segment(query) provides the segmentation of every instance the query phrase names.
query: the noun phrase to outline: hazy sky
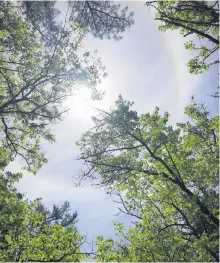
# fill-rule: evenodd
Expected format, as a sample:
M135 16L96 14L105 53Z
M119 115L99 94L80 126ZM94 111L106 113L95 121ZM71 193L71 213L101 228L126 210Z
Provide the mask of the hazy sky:
M196 76L188 73L186 63L193 55L184 48L184 38L174 31L163 33L159 31L157 22L153 20L153 16L143 2L125 2L135 13L135 24L130 30L125 32L121 41L93 39L90 35L85 39L84 50L98 50L98 55L108 70L108 76L99 87L107 91L103 101L95 102L90 99L90 92L86 89L82 89L65 103L71 108L63 122L53 127L56 138L56 144L44 144L43 149L49 161L39 172L36 176L25 174L18 184L19 191L25 192L27 197L31 199L42 197L44 202L49 205L54 204L60 204L64 201L70 201L73 209L79 212L79 221L78 226L83 234L87 234L91 237L99 234L114 237L112 221L117 219L128 223L130 219L125 215L118 217L114 216L118 212L116 204L102 191L87 184L80 188L75 188L73 182L73 176L77 175L82 167L81 163L76 160L78 152L75 143L86 130L92 126L91 116L95 114L91 107L93 105L102 109L108 109L114 106L114 102L120 93L127 100L135 101L134 107L139 113L151 111L158 105L162 111L168 111L171 115L172 122L182 121L184 109L193 94L198 101L206 101L211 111L218 114L218 100L208 96L215 93L218 81L217 67L204 74ZM19 170L19 162L12 165L14 171Z

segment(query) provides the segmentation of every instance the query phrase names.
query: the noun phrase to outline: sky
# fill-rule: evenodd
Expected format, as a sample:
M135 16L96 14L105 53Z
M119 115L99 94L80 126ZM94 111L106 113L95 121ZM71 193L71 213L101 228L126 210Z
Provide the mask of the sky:
M218 84L218 67L213 68L208 72L201 75L192 75L188 73L186 63L192 56L190 51L185 50L182 36L176 31L163 33L158 30L158 23L153 18L153 14L148 8L144 6L144 2L122 2L133 10L135 23L129 30L123 33L123 39L119 41L109 40L100 40L90 36L86 36L83 49L88 50L98 49L98 55L107 69L108 77L104 79L99 88L107 91L103 101L92 101L90 91L85 88L75 92L75 95L68 99L64 104L70 108L63 122L51 127L56 137L56 143L52 144L45 143L41 146L49 161L35 176L25 173L22 179L17 185L19 191L25 193L30 200L41 196L45 205L61 204L65 201L70 201L72 209L77 211L79 215L79 221L78 226L81 232L91 238L101 234L107 237L114 237L114 229L112 221L121 221L128 225L131 219L128 215L116 216L118 204L114 203L112 199L107 196L103 190L91 186L91 182L86 182L83 187L75 188L74 179L83 167L81 162L76 160L80 150L74 144L86 130L93 126L91 116L95 115L92 106L107 110L113 107L118 95L122 94L123 98L134 102L134 109L140 113L151 112L157 105L162 111L168 111L173 123L184 119L184 108L190 101L192 94L198 102L204 100L213 114L218 114L218 100L209 96L215 92ZM17 162L12 166L12 171L19 171L21 163ZM61 7L65 8L63 1Z

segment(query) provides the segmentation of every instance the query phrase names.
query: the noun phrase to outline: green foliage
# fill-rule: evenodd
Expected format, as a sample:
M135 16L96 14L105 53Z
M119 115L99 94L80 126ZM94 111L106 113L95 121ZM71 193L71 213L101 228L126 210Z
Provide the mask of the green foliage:
M90 88L93 92L92 98L100 99L102 95L96 88L97 85L106 74L100 60L94 57L92 52L82 53L81 46L86 33L92 33L94 37L121 39L120 33L133 24L132 13L112 2L95 2L91 1L71 2L66 2L67 11L62 22L55 1L26 1L13 3L8 1L0 2L0 154L0 261L38 261L42 262L73 261L77 262L82 260L84 256L90 253L80 253L80 247L85 241L75 226L77 214L69 214L69 203L65 202L63 206L59 207L54 205L52 211L46 209L39 199L32 202L24 199L23 195L17 192L13 185L22 177L22 173L16 174L9 172L3 173L7 165L18 156L25 162L23 168L35 174L43 164L47 161L41 149L42 139L52 143L56 140L50 129L50 125L61 120L66 109L62 109L62 103L68 96L72 95L72 91L83 86Z
M85 85L93 90L93 97L100 98L102 94L97 91L96 86L106 74L99 59L95 58L91 52L80 53L79 49L85 34L90 32L94 35L101 38L105 37L119 39L118 33L122 32L133 24L132 13L128 13L128 8L123 9L118 5L111 2L92 2L88 1L74 2L68 2L64 22L59 22L59 14L54 1L43 2L39 1L23 1L15 5L10 2L0 2L0 79L0 127L1 131L0 156L1 163L0 168L4 169L6 165L18 156L26 162L24 168L30 172L35 173L47 161L41 150L40 144L43 139L53 143L55 139L50 130L50 124L60 121L66 109L62 109L62 102L71 95L73 90Z
M219 151L219 122L218 117L211 117L203 104L197 105L194 101L184 110L189 120L184 123L177 123L175 128L169 125L169 113L161 115L157 107L154 112L139 115L131 109L132 103L125 101L119 96L115 109L108 112L100 111L99 117L93 117L95 127L84 134L78 144L81 150L81 158L89 168L82 174L82 178L93 178L99 174L101 183L109 193L116 195L122 206L121 211L136 218L135 226L125 229L121 224L116 224L116 230L122 241L115 243L109 240L98 239L97 261L131 261L135 262L142 261L189 261L209 261L218 260L218 233L219 221L218 217Z
M13 161L16 156L19 156L26 161L26 169L31 172L36 172L46 160L43 154L40 150L40 141L44 139L50 142L54 142L54 137L50 132L48 125L55 122L59 121L64 110L61 106L62 101L68 96L72 94L72 89L77 88L83 85L89 87L94 90L96 85L100 80L101 75L100 61L92 58L88 52L80 56L77 54L83 35L78 26L73 24L67 25L56 24L56 41L51 42L49 47L47 42L29 21L24 19L22 15L13 6L3 2L0 7L3 17L3 22L1 26L0 51L0 62L1 66L0 73L1 77L0 90L0 111L1 147L6 150L0 152L0 159L6 163Z
M87 86L92 89L94 97L100 97L96 87L105 73L100 61L88 52L81 54L79 49L87 32L98 38L121 39L120 33L133 24L132 13L118 4L108 1L82 1L68 2L65 21L59 22L59 12L55 6L55 2L25 1L14 4L10 2L0 2L0 168L0 245L0 261L38 261L42 262L65 261L81 261L87 253L82 253L80 249L85 240L76 227L77 213L69 214L69 203L65 202L61 207L54 205L51 211L42 204L40 199L29 201L14 188L14 183L20 179L23 174L2 173L7 165L19 155L26 163L25 169L34 174L47 161L41 150L41 141L45 140L52 143L55 139L50 130L50 124L58 122L65 111L62 107L62 102L71 94L73 89L82 86ZM184 110L189 120L184 123L177 123L175 128L169 125L169 116L167 112L161 115L158 107L154 112L140 115L130 107L134 104L123 100L121 95L116 103L116 108L110 112L100 111L99 117L93 117L95 127L87 132L78 143L81 150L81 157L89 169L82 174L82 179L100 177L101 183L109 193L116 195L121 205L120 211L135 218L133 225L127 229L120 223L115 223L115 229L120 240L115 242L111 239L97 238L97 252L95 257L96 261L172 261L204 262L218 260L219 220L218 194L219 176L219 118L210 116L204 105L197 105L194 101ZM179 30L184 37L195 35L201 42L201 47L191 40L185 43L185 49L199 52L188 64L189 72L196 74L207 71L211 65L218 63L219 60L209 61L219 48L219 31L218 2L209 3L205 1L151 1L146 4L157 9L155 19L161 21L160 31Z
M113 1L71 1L71 14L70 19L77 22L83 29L85 33L90 33L94 36L102 39L105 37L108 39L121 40L122 36L118 34L121 33L132 26L134 22L133 19L133 12L129 12L127 6L122 9L121 5Z
M189 73L198 74L208 70L211 65L218 63L218 57L217 53L219 48L219 2L217 1L212 2L204 1L147 1L146 5L155 9L156 10L155 19L161 22L159 29L164 32L167 30L179 30L183 37L187 37L192 35L198 37L185 43L185 48L198 54L194 58L189 61L188 66Z
M54 206L51 212L41 204L40 199L33 201L25 200L23 195L17 192L13 185L21 176L21 174L13 174L9 172L6 174L0 174L0 189L1 193L0 198L0 261L16 261L20 262L27 261L39 261L43 262L54 261L74 261L78 262L82 260L83 255L80 251L80 247L84 241L84 239L79 233L75 226L77 214L75 213L71 215L69 212L69 205L67 202L61 207Z
M102 39L104 38L118 40L122 38L120 34L133 25L133 12L130 12L127 6L123 7L119 4L113 1L69 1L69 11L70 15L68 19L70 22L77 23L85 34L89 33L96 37ZM45 38L45 33L48 40L48 45L50 45L50 42L56 39L56 33L57 27L55 21L59 14L59 12L55 6L56 1L41 2L37 1L33 2L29 1L23 1L21 7L22 11L25 16L25 18L29 20L35 28L37 30L41 33L41 36ZM40 26L44 28L44 31L40 30Z

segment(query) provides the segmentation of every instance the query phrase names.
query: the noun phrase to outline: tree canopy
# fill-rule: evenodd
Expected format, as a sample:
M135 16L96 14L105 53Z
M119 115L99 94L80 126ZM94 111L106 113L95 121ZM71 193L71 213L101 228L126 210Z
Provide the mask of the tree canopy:
M126 6L122 8L121 5L113 1L71 1L70 5L72 9L71 12L70 19L77 22L84 30L86 33L90 33L94 36L103 39L105 36L108 40L112 38L117 41L123 37L118 33L121 33L132 26L134 22L133 17L133 12L129 12L128 7Z
M22 173L12 173L5 168L18 157L24 162L23 168L32 173L36 173L47 160L41 148L42 141L55 142L55 137L51 132L51 124L57 123L68 109L63 108L62 103L75 90L83 86L90 88L97 99L102 97L96 87L107 74L99 58L92 52L82 52L83 38L89 34L100 39L121 39L123 32L133 25L133 12L113 1L66 1L66 10L62 16L56 1L2 1L0 5L0 261L31 262L79 262L94 252L84 253L81 248L87 241L77 228L78 217L77 212L72 213L68 201L61 206L53 205L52 210L45 206L40 198L30 201L16 189L15 185L22 177ZM77 144L80 149L80 159L85 163L85 169L80 176L80 180L98 178L100 182L99 186L104 187L107 193L115 197L119 207L119 213L123 213L133 218L130 227L126 228L122 223L114 222L118 241L101 236L97 236L95 261L157 262L168 261L206 262L219 261L219 118L210 114L204 104L198 104L193 100L185 109L186 121L171 126L169 112L162 114L157 106L152 113L140 114L132 109L133 103L124 100L121 95L116 102L116 107L108 112L97 109L100 114L93 118L94 127L85 133ZM181 34L189 39L185 44L186 49L199 53L188 64L189 72L197 74L208 70L210 66L218 63L217 52L219 48L219 2L197 1L148 1L145 5L156 10L155 19L161 22L159 30L180 30Z
M62 103L68 96L72 95L72 91L83 86L90 88L97 99L102 95L95 88L106 74L105 70L100 61L92 52L82 52L81 48L85 34L92 33L95 37L120 39L119 34L128 28L133 24L132 13L112 2L107 3L89 1L80 3L90 8L85 11L84 6L81 11L78 4L69 2L66 6L66 13L62 14L63 18L59 18L60 12L55 1L19 1L15 2L5 1L0 3L0 171L0 261L35 262L81 261L84 255L80 250L82 244L86 242L85 237L81 235L76 227L77 213L69 214L70 206L67 201L60 207L54 205L51 211L44 206L40 199L33 201L26 200L24 196L15 189L14 184L23 177L21 173L14 174L5 168L18 156L26 163L22 167L35 174L47 160L41 149L42 139L52 143L56 139L50 130L50 125L61 120L67 109L62 108Z
M164 32L167 30L179 30L183 37L187 37L191 39L184 44L187 49L193 51L198 54L188 62L188 68L190 73L198 74L208 70L210 66L218 63L219 61L218 57L219 41L219 1L147 1L145 5L156 10L155 19L161 22L159 29Z
M133 17L133 12L129 11L127 6L123 7L119 4L112 1L68 1L69 9L69 13L68 20L78 24L82 30L86 33L91 33L95 37L97 37L101 39L105 38L118 40L122 38L120 34L132 26L134 22ZM25 17L25 19L29 20L32 24L39 32L42 36L49 35L56 39L56 34L57 26L55 22L60 12L56 7L56 1L50 1L46 2L36 1L35 2L29 1L23 1L20 6L21 11ZM42 32L41 27L43 26L44 30Z
M99 22L100 29L95 34L89 12L80 11L74 2L69 3L65 16L65 21L59 23L57 19L59 12L54 2L34 2L24 1L16 6L10 2L1 2L0 7L1 20L0 33L0 74L1 78L0 93L0 109L1 149L0 153L1 167L3 168L18 155L25 160L27 170L35 173L47 159L40 150L40 142L42 138L50 142L54 142L54 137L50 132L48 125L59 120L65 111L61 106L66 97L72 95L72 90L84 86L91 88L98 98L96 86L106 74L99 59L95 58L91 53L87 52L80 54L80 47L85 33L91 32L100 37L109 37L113 34L115 38L117 33L123 31L132 24L131 14L127 15L127 9L121 11L121 15L116 13L121 7L110 2L104 5L106 9L102 15L103 25ZM87 6L93 6L92 12L98 13L93 9L104 9L102 2L78 2ZM113 24L113 20L120 21ZM76 20L80 17L80 21Z
M21 174L13 174L9 172L5 174L0 173L0 189L1 193L0 198L0 207L1 211L0 216L0 261L29 262L42 262L73 261L78 262L82 260L83 255L80 251L81 246L85 242L85 238L80 234L75 225L77 221L77 213L69 213L70 207L68 202L66 202L60 207L54 205L51 211L42 204L40 198L33 201L26 200L24 196L16 190L13 184L21 178Z
M218 216L219 150L218 146L219 138L219 123L218 117L211 117L204 105L197 105L194 101L184 110L189 120L184 123L178 123L174 126L169 125L169 116L167 112L162 115L157 107L154 112L138 115L136 111L131 109L132 103L125 101L119 96L115 109L108 112L100 111L99 117L93 117L94 128L85 133L78 143L81 150L80 159L84 160L87 168L80 179L99 177L100 185L105 187L109 193L117 195L122 206L121 211L132 216L137 220L132 228L125 230L121 224L116 224L118 232L124 242L118 243L116 248L111 240L104 241L100 237L98 241L97 261L206 261L218 260L218 233L219 221Z

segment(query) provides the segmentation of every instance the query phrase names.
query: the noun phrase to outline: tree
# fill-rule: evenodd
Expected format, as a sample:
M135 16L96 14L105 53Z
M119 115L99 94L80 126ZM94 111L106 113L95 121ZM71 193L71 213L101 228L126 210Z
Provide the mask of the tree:
M85 238L80 234L75 225L77 217L77 213L69 214L70 207L68 202L66 202L60 207L54 205L52 211L44 207L40 200L30 201L26 200L22 194L18 193L13 184L20 179L21 174L13 174L9 172L6 174L0 174L0 189L1 193L0 198L0 261L31 262L46 262L71 261L80 262L84 255L80 250L81 245L85 242Z
M116 39L117 33L123 31L132 24L131 14L126 15L127 10L122 9L121 14L115 14L121 7L113 3L97 2L79 2L89 7L87 11L83 8L81 17L77 4L73 2L68 4L65 20L62 24L57 21L59 12L56 8L55 2L34 2L24 1L15 5L10 2L0 2L0 74L1 78L0 89L0 128L1 132L0 157L0 168L4 169L7 164L19 156L25 161L27 170L34 173L47 161L40 148L41 138L53 143L54 137L49 130L49 125L60 120L65 110L60 106L66 97L72 95L72 90L82 86L87 86L92 89L97 98L101 95L95 88L100 81L102 77L106 75L99 59L94 58L88 51L81 56L79 50L85 32L91 31L96 36L109 38L113 34ZM92 20L98 21L94 14L99 17L105 7L106 14L102 14L103 24L99 21L99 30L95 33ZM94 17L90 19L90 9Z
M13 160L16 155L20 155L26 161L28 170L34 172L46 161L45 157L40 151L40 137L52 142L54 139L47 126L51 123L59 120L63 112L61 105L62 101L71 94L72 89L84 85L90 86L93 90L100 78L99 67L99 62L94 60L90 62L90 54L86 53L81 58L76 54L83 36L74 24L67 27L65 23L62 27L58 26L56 43L48 47L40 35L31 24L26 21L11 8L1 3L4 18L2 26L1 24L0 47L0 60L1 66L0 70L1 80L0 94L1 138L1 146L4 151L1 151L1 160L7 163ZM65 36L69 34L69 37L63 37Z
M59 12L54 1L43 2L39 1L13 2L0 2L0 170L4 170L7 165L19 155L25 162L27 171L35 173L47 161L40 147L42 139L54 143L54 137L50 131L50 125L60 120L66 110L62 108L62 102L72 94L72 90L82 86L86 86L93 90L93 95L99 98L101 94L97 91L96 86L106 74L99 59L95 58L92 53L86 52L83 55L80 49L85 33L90 33L101 38L108 37L121 38L116 35L132 25L132 13L127 14L127 9L120 9L120 6L111 2L107 4L88 2L84 3L91 8L85 14L83 7L81 17L77 5L68 2L66 13L63 21L59 22ZM46 208L39 199L32 202L25 200L23 195L17 192L13 185L23 175L6 172L0 174L0 261L36 261L40 262L57 261L79 261L86 255L91 253L81 253L80 246L87 241L79 232L75 226L77 214L69 214L69 202L60 207L54 205L52 211ZM94 31L93 21L99 21L99 30ZM102 13L102 21L96 18L96 14L100 17L99 13ZM105 6L105 15L101 12ZM90 20L90 10L93 14Z
M155 19L161 22L159 29L164 32L167 30L180 30L180 33L185 37L196 36L184 44L187 49L193 51L198 52L194 58L190 60L188 64L188 68L190 73L198 74L208 70L210 66L218 63L219 62L217 53L219 48L219 2L217 1L212 2L204 1L150 1L146 2L147 6L156 10Z
M68 20L78 24L85 33L91 33L95 37L101 38L101 39L105 38L118 40L122 38L119 34L123 32L134 24L133 17L133 12L129 11L127 6L123 7L119 4L112 1L70 1L68 2L70 13ZM22 1L20 7L21 11L25 17L26 20L30 21L37 31L38 30L42 37L47 38L50 36L48 44L56 38L57 25L55 22L60 12L56 7L56 1L43 2L39 1Z
M70 19L77 22L84 30L87 33L92 33L96 37L103 39L105 37L109 39L114 38L112 39L118 40L122 38L118 33L126 31L124 29L130 28L134 22L132 18L133 16L133 12L128 12L128 7L121 8L121 5L111 1L71 1L70 4L72 9Z
M105 254L104 249L106 243L99 240L98 247L102 256L97 258L98 261L105 261L106 257L111 256L115 253L117 257L112 260L129 261L218 261L218 235L219 221L218 217L219 149L218 145L219 139L218 117L211 117L203 104L197 105L194 101L184 110L189 119L186 123L177 123L175 128L169 125L169 114L160 115L158 107L153 113L143 114L139 116L136 111L131 110L132 103L124 101L121 96L116 103L116 109L107 112L99 110L100 114L98 117L93 117L95 127L84 134L78 143L81 152L80 159L84 161L87 168L80 177L82 179L99 177L101 186L105 186L109 193L116 193L122 206L121 211L132 216L137 220L131 228L124 231L121 225L117 225L118 233L125 242L114 247L114 243L106 240L114 253L110 255ZM129 251L126 256L122 256L121 251ZM119 249L121 245L124 249Z

